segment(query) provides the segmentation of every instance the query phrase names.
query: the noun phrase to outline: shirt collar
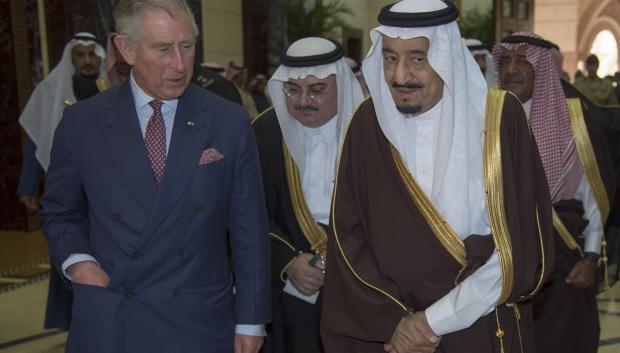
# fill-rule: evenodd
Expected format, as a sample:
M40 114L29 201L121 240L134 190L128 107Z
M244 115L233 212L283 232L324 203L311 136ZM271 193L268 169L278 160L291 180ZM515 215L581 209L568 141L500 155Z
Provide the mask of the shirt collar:
M432 107L427 111L416 116L408 116L407 119L411 119L413 122L432 121L439 118L441 114L441 107L443 99L442 97L433 107Z
M333 141L336 141L337 137L336 132L337 124L336 126L337 120L337 115L321 126L316 128L310 128L304 126L304 133L309 137L313 136L318 135L322 136L325 141L329 143Z
M530 111L531 111L532 99L529 99L529 100L523 103L522 106L526 115L526 116L529 121Z
M154 98L150 96L138 85L133 76L133 72L130 75L130 85L134 99L135 106L137 110L140 110L149 104ZM178 98L171 100L162 100L164 106L172 109L176 109L178 102Z

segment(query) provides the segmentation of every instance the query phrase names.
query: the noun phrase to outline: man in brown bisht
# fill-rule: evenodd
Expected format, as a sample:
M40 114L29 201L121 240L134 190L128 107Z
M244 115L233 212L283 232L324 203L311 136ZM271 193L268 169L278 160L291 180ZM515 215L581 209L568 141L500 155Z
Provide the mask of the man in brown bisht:
M257 117L253 123L260 159L269 220L271 244L272 293L273 317L267 336L263 353L322 353L319 326L322 293L325 249L327 245L327 233L334 182L337 155L352 114L364 97L359 83L343 56L343 48L337 43L321 37L305 37L292 43L281 58L281 64L267 83L273 107Z
M556 256L554 270L549 280L534 299L533 304L536 349L540 352L585 353L597 351L600 331L596 299L596 269L599 258L605 262L604 227L609 214L611 200L613 196L613 173L604 135L594 124L590 115L579 98L566 98L552 54L552 44L535 34L527 32L519 32L505 38L493 48L493 53L500 77L500 86L516 94L523 103L532 131L538 145L549 187L553 208Z
M523 110L515 97L503 91L488 91L479 67L463 43L456 22L459 13L451 1L431 0L406 0L383 8L378 18L381 25L371 31L372 47L362 66L372 98L364 102L353 116L341 153L332 206L331 232L328 249L321 328L324 346L327 353L432 352L460 353L513 352L533 352L531 307L527 300L535 294L550 272L553 261L551 207L544 171Z

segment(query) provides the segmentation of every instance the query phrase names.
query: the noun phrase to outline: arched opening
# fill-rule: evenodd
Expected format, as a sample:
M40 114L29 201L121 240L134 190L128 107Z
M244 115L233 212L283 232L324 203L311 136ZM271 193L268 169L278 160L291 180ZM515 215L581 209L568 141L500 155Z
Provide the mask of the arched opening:
M597 73L599 77L604 77L608 75L612 75L618 71L618 44L612 32L608 30L601 30L596 36L593 42L590 52L597 55L600 64Z

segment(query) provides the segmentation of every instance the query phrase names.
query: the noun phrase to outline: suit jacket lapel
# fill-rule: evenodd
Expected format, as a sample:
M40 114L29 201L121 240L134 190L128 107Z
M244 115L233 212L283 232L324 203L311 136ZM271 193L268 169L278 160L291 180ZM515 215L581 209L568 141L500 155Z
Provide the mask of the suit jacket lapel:
M137 202L147 213L151 211L157 192L153 174L147 154L135 107L134 100L128 79L118 90L115 94L111 95L110 100L103 111L98 116L106 142L114 161L128 188L130 193Z
M145 230L140 243L141 246L161 223L183 193L199 164L200 158L210 134L203 130L212 131L209 126L213 123L213 119L208 119L208 114L200 113L206 109L206 104L197 97L193 86L189 86L184 95L180 97L173 125L172 135L163 180L157 193L156 199Z

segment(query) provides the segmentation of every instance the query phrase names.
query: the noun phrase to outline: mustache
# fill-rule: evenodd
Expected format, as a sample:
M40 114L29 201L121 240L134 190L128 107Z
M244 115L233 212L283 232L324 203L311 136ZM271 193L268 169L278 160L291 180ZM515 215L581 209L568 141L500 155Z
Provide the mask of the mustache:
M318 107L310 105L307 106L297 105L293 108L297 111L302 112L315 112L319 110Z
M96 67L94 65L90 64L85 64L80 67L83 69L95 69Z
M518 74L507 74L504 79L504 83L509 84L523 84L524 82L524 77L520 74L516 73Z
M393 83L391 84L392 88L401 88L412 89L416 89L423 88L423 85L414 83L398 84L400 83Z

